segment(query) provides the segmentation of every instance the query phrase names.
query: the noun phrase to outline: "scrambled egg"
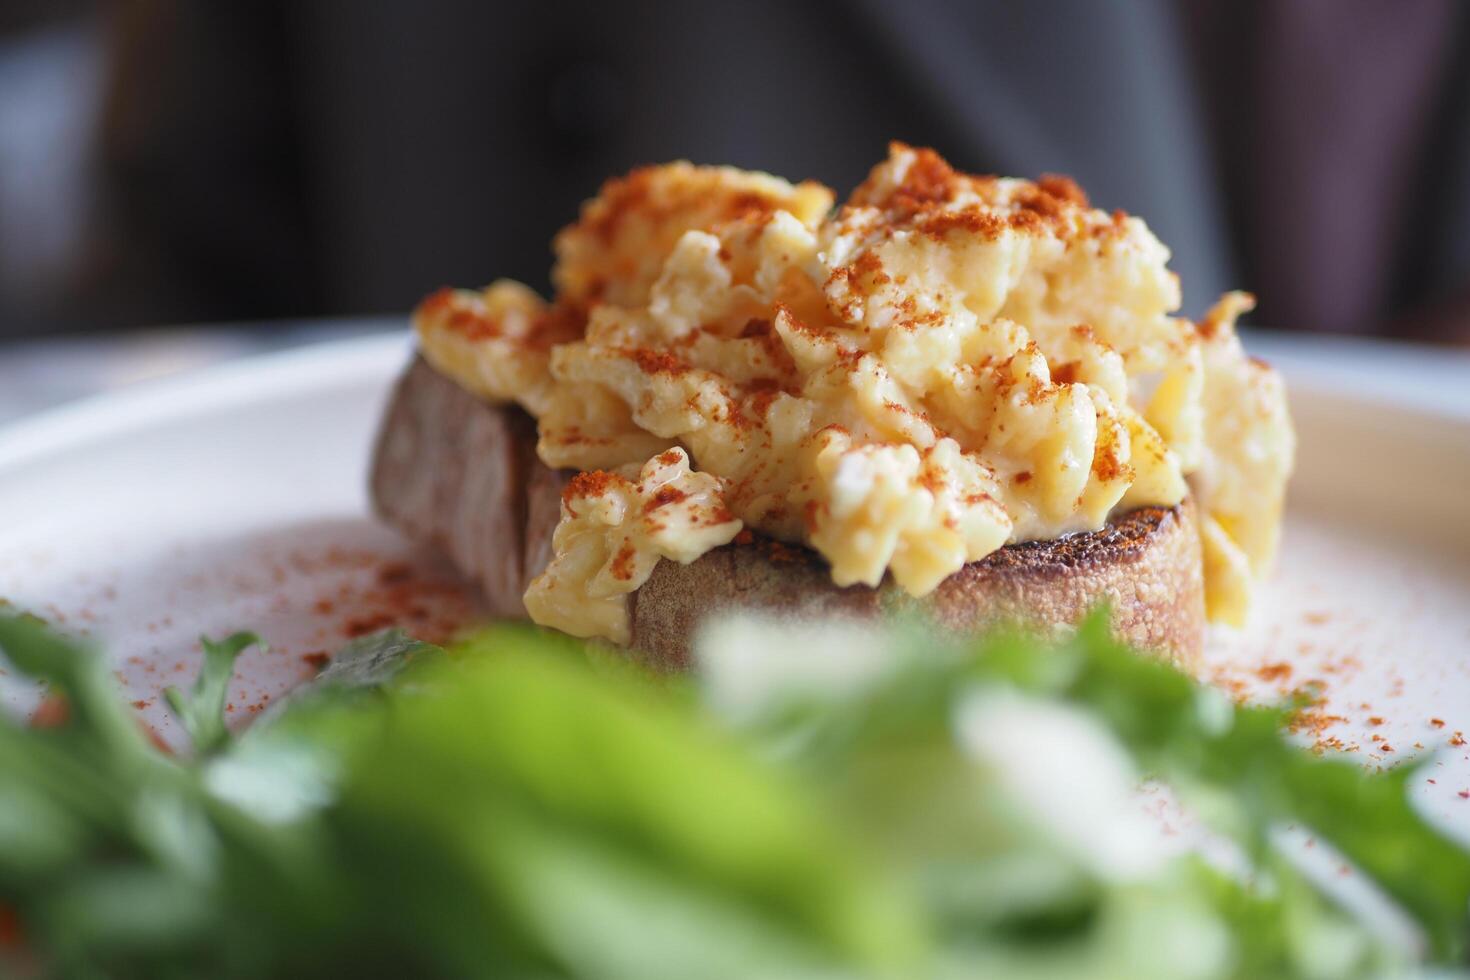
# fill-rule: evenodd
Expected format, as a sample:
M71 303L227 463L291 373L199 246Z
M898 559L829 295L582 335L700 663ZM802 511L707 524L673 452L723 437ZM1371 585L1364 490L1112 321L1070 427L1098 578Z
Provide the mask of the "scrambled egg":
M672 447L630 473L600 471L584 472L574 478L564 498L563 516L553 534L553 557L547 569L532 584L525 596L526 609L537 622L550 624L578 636L601 636L623 644L630 640L625 598L647 581L660 557L689 563L711 549L730 542L744 526L721 502L721 480L709 474L691 471L685 451Z
M627 599L662 557L688 563L749 526L820 552L838 584L876 585L887 575L915 597L1005 544L1101 528L1114 511L1178 503L1192 488L1201 506L1208 607L1213 619L1241 622L1251 587L1271 562L1295 443L1280 379L1242 353L1233 322L1252 305L1247 294L1229 293L1199 324L1173 315L1181 300L1167 250L1138 218L1092 209L1076 185L1062 177L1030 181L959 174L931 151L894 144L885 159L835 212L830 190L760 174L680 163L642 169L608 184L556 240L555 303L504 280L480 292L445 290L425 300L414 317L424 354L434 366L483 398L520 404L539 421L538 455L550 466L583 471L567 488L551 565L526 594L534 620L579 635L628 641Z

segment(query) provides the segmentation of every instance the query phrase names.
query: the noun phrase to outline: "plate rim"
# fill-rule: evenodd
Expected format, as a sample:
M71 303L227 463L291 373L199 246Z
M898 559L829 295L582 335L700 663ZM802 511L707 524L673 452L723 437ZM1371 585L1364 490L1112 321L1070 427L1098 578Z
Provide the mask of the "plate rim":
M88 396L44 410L0 426L0 476L102 437L121 435L165 421L178 414L247 406L263 401L272 401L321 388L325 383L340 384L383 374L397 357L406 359L411 349L411 334L405 332L319 342L285 350L246 356L215 365Z

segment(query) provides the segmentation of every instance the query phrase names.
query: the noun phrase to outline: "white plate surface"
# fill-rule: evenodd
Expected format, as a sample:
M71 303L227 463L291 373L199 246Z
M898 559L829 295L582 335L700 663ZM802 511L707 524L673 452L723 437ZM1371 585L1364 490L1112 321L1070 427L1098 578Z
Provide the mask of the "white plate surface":
M231 696L232 718L241 723L314 670L317 658L355 634L395 623L421 635L446 634L479 612L440 562L371 519L364 485L368 453L389 384L408 356L407 339L375 337L261 358L64 408L0 433L0 597L104 643L141 718L171 745L180 739L158 696L163 686L190 681L198 661L197 636L252 628L270 639L271 649L245 654ZM1301 445L1279 568L1244 632L1217 630L1211 639L1207 676L1247 696L1277 696L1314 682L1326 700L1308 716L1302 739L1382 767L1433 754L1416 781L1415 794L1433 818L1470 839L1470 522L1464 507L1470 480L1470 409L1457 395L1435 402L1420 388L1396 399L1391 390L1365 391L1349 374L1282 348ZM32 711L35 693L11 678L0 678L0 704Z

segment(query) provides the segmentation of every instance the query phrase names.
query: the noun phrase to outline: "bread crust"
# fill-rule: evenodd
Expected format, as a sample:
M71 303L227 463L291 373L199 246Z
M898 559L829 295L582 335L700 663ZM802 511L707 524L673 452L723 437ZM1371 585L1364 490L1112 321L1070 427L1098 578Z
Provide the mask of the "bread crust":
M687 566L663 561L633 598L633 645L663 667L687 667L690 641L703 619L734 609L800 619L834 616L865 618L921 612L949 631L964 632L1012 622L1051 632L1073 625L1102 600L1110 604L1118 636L1180 664L1193 664L1200 652L1205 625L1202 568L1192 500L1173 508L1147 507L1115 518L1101 531L1076 534L1057 540L1010 545L955 572L926 597L915 599L887 580L878 587L834 585L825 563L813 551L760 538L714 550Z
M926 597L915 600L887 581L878 587L837 587L817 553L752 534L684 565L664 560L632 598L633 646L661 668L685 669L699 624L712 615L739 610L803 619L835 615L865 618L923 612L947 630L963 632L1012 621L1055 632L1073 625L1100 601L1109 602L1119 637L1188 667L1199 657L1205 629L1203 571L1194 505L1189 499L1174 508L1146 507L1115 517L1102 530L1052 540L1009 545L951 575ZM549 562L551 534L559 515L561 489L569 473L550 470L535 457L535 423L517 407L486 404L417 359L399 382L383 422L373 462L371 489L378 515L413 538L433 544L480 587L495 614L524 617L521 599L527 584Z

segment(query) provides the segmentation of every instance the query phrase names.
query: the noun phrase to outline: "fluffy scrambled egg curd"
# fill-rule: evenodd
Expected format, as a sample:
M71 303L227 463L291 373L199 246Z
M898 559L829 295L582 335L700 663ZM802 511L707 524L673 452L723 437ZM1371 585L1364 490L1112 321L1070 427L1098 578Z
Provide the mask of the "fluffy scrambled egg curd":
M484 399L519 404L538 420L538 456L550 466L581 471L567 486L551 564L525 594L532 619L576 635L630 640L627 600L662 557L688 563L749 527L820 552L838 585L878 585L884 576L921 597L958 569L1007 544L1102 528L1111 514L1146 505L1175 505L1192 490L1200 506L1209 613L1216 621L1242 622L1252 584L1271 563L1295 444L1282 383L1274 371L1244 355L1233 324L1253 303L1246 293L1229 293L1198 323L1176 316L1181 294L1166 249L1139 218L1093 209L1074 182L1053 176L1034 181L959 174L934 152L896 144L842 207L827 188L734 169L674 163L612 179L555 240L554 303L508 280L479 291L444 290L425 300L414 316L423 354L438 369Z

